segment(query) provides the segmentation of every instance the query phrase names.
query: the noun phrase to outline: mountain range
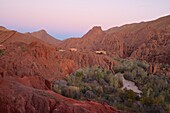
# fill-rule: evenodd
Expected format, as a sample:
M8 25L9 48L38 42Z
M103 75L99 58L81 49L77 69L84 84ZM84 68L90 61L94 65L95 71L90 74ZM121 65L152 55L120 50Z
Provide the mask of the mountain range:
M160 71L156 68L155 64L160 63L170 65L170 16L165 16L153 21L129 24L118 27L114 27L104 31L100 26L96 26L89 30L82 38L69 38L65 40L59 40L51 36L44 30L37 31L32 33L20 33L14 30L9 30L4 27L0 26L0 98L0 113L40 113L92 113L112 113L123 112L104 103L100 103L89 100L84 101L80 101L68 98L55 93L52 90L52 84L57 80L63 79L81 68L92 67L94 66L109 70L114 74L113 67L117 65L118 63L115 58L144 60L150 63L156 71ZM105 51L107 54L97 54L96 51ZM168 77L170 69L165 71ZM73 52L70 48L77 49Z

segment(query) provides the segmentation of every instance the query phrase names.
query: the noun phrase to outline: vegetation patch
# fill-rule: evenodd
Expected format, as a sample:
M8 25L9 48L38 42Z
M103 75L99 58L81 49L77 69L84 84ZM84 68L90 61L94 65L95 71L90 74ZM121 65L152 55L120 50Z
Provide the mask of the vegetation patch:
M161 75L153 75L148 73L147 70L149 66L148 62L136 60L117 59L118 65L114 66L113 68L116 73L114 76L111 72L111 71L103 69L99 67L95 67L82 69L79 70L62 80L60 80L56 81L53 85L53 90L58 93L68 97L80 100L91 100L103 103L104 102L119 109L125 110L133 112L149 113L152 112L170 112L170 77ZM124 89L126 90L122 90L122 83L121 79L116 75L120 75L117 73L119 73L123 74L125 79L134 82L142 92L142 94L138 94L130 90Z
M0 50L0 56L3 56L5 51L6 50Z

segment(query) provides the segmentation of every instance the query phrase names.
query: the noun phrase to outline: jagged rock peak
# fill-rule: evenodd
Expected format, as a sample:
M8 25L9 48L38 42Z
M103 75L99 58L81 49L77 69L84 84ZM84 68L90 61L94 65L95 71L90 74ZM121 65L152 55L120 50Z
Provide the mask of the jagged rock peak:
M101 26L95 26L90 30L101 31L102 31L102 30Z
M40 30L36 32L48 33L47 32L47 31L43 29Z
M5 27L1 26L0 25L0 30L7 30Z
M95 35L99 34L103 32L101 26L95 26L86 34L89 35L94 35L95 33Z

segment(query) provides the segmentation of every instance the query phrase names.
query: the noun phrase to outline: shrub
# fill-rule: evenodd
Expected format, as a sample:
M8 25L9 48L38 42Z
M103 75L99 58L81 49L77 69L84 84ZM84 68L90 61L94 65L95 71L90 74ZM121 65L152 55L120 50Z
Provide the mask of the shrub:
M80 91L78 87L74 86L67 86L63 88L62 87L61 93L62 95L76 99L79 99L80 97Z
M21 46L20 48L22 51L26 51L27 49L25 46Z
M108 84L109 83L110 86L113 86L114 83L113 82L114 77L113 79L114 76L112 74L108 74L104 76L104 82L105 80Z
M99 81L104 78L104 73L105 75L104 70L96 68L94 71L94 73L95 79Z
M143 97L139 100L143 103L142 104L147 105L151 105L155 102L153 102L153 98L147 97Z
M116 89L112 86L105 86L103 87L104 93L109 94L114 93Z
M166 111L169 113L170 113L170 104L166 104L165 107Z
M146 71L149 66L149 65L146 61L142 61L136 60L137 65L142 68Z
M79 83L82 79L84 75L83 71L81 70L77 71L75 74L77 83L78 81Z
M93 91L95 91L98 96L101 96L99 95L103 93L103 87L99 85L99 86L94 87Z
M94 99L95 97L94 93L92 92L94 91L87 90L84 95L86 98L90 99Z
M134 79L136 75L136 72L135 75L133 71L133 73L128 71L127 70L124 74L124 78L131 81L134 81Z
M113 69L115 72L116 73L123 73L124 72L124 68L122 64L118 63L120 64L115 65L113 68Z
M62 87L67 86L67 81L65 80L58 80L57 83L59 87Z
M91 84L84 83L84 85L83 83L80 87L79 85L80 89L80 92L84 93L83 94L88 90L92 90Z
M0 56L4 55L4 50L0 50Z
M118 72L122 73L126 71L130 71L134 69L136 65L133 61L134 60L120 60L122 61L118 62L118 64L113 67L113 69L116 73L120 73Z
M123 85L121 79L116 77L113 77L113 87L117 88L121 88Z

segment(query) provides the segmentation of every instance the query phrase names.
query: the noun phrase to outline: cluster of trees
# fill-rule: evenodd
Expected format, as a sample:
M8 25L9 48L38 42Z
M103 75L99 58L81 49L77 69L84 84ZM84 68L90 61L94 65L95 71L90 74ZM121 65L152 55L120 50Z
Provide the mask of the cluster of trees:
M142 94L141 95L137 94L131 90L122 90L122 82L120 78L112 74L111 71L103 69L99 67L95 67L82 69L79 70L67 77L62 80L60 80L56 81L53 85L53 90L56 92L68 97L80 100L84 100L89 99L95 101L101 102L105 102L119 109L126 110L134 112L170 112L170 77L157 75L150 75L147 71L147 69L149 65L148 63L143 61L134 60L116 59L119 64L114 67L113 68L116 73L117 76L119 72L123 74L125 79L135 82L135 83L142 92Z
M120 64L114 67L115 71L119 72L124 73L125 80L126 79L135 82L135 83L142 92L143 92L141 96L139 101L142 106L141 109L142 112L144 108L145 110L145 112L154 112L158 111L162 112L166 111L170 112L170 78L169 76L154 74L156 75L150 74L149 75L148 69L149 65L147 62L143 61L135 60L117 59L117 60L119 63ZM168 68L170 66L166 64L160 64L160 67L164 68Z
M91 99L98 98L102 96L101 94L107 93L110 94L114 93L116 89L120 88L122 87L122 83L120 79L119 78L114 76L110 71L107 71L101 68L95 67L92 68L80 69L73 74L62 80L55 81L57 82L53 84L53 89L54 91L63 95L69 97L77 99Z

